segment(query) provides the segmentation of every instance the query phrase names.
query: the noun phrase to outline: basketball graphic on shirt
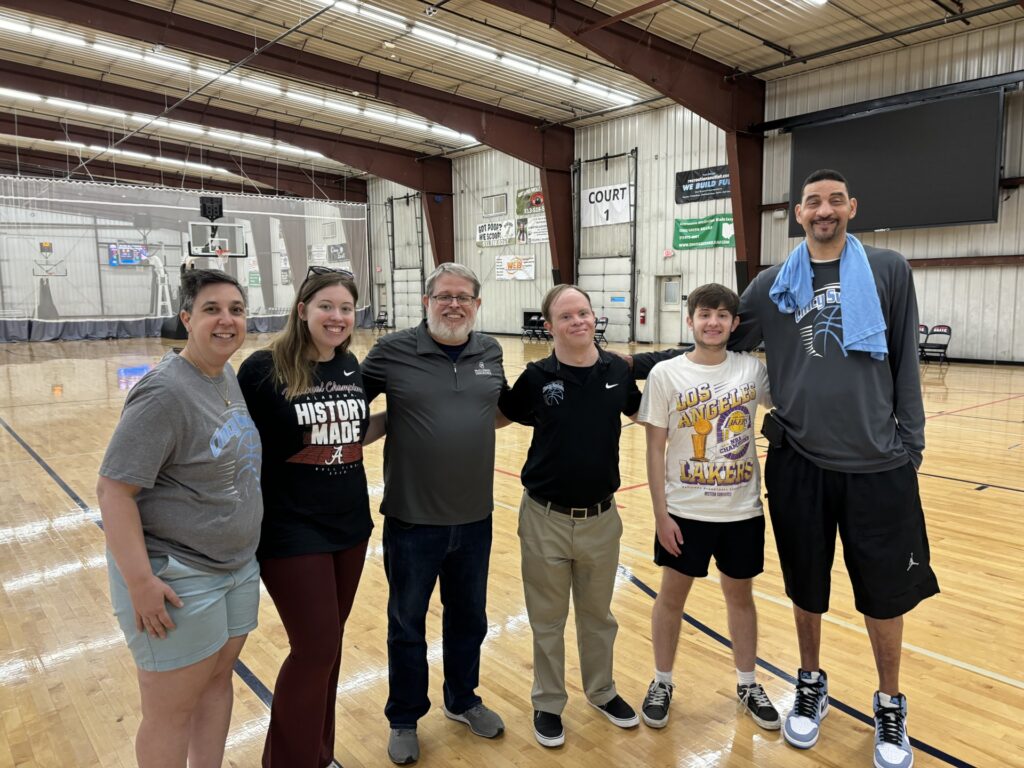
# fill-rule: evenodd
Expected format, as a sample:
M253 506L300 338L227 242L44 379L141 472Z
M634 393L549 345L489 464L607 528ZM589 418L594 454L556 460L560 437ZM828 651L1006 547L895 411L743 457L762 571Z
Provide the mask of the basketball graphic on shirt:
M716 436L718 447L719 457L734 460L739 459L746 455L750 442L751 414L747 407L740 405L723 412L718 419L716 429Z
M836 351L845 353L842 346L842 314L840 305L828 305L822 309L815 320L813 327L813 341L815 350L823 357L827 357L830 351L834 354Z

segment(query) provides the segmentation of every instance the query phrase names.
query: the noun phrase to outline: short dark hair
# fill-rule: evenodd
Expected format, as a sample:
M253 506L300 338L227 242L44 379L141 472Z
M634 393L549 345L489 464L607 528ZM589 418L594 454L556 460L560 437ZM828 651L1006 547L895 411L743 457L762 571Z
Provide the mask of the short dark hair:
M739 305L739 298L736 292L725 286L715 283L710 283L701 286L688 293L687 306L688 315L691 319L698 308L716 310L723 307L734 317L738 315Z
M545 296L542 302L541 309L541 314L546 321L551 322L550 310L552 305L561 294L569 290L575 290L585 297L588 303L592 306L591 300L588 293L576 285L572 284L559 284L550 289Z
M838 171L831 169L819 169L814 171L805 178L801 187L801 200L803 197L804 191L808 185L821 181L829 180L841 182L846 186L847 194L851 197L850 185L846 178Z
M208 269L192 269L186 271L181 277L180 310L191 313L197 296L203 288L212 285L222 283L230 284L237 288L241 295L243 304L247 303L246 293L238 281L230 275L220 270Z

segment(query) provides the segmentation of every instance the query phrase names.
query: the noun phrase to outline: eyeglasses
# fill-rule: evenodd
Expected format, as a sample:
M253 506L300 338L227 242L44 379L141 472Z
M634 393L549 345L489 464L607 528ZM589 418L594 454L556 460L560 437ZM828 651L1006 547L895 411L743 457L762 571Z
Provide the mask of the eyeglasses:
M456 296L448 294L440 294L429 297L438 304L444 305L449 304L453 301L457 302L462 307L467 307L471 305L476 301L477 297L465 294Z
M309 266L304 280L308 280L312 275L324 275L337 274L354 279L354 274L350 271L342 269L333 268L319 265L312 265Z

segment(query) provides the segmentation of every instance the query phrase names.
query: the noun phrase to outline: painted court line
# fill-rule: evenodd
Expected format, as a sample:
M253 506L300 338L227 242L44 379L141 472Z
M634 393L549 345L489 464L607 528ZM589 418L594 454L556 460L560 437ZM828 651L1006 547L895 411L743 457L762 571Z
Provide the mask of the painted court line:
M36 461L69 497L83 510L90 509L82 498L67 484L45 460L14 431L6 421L0 418L0 424ZM269 708L272 702L272 693L248 667L239 659L233 669L259 699ZM957 768L970 768L970 764L916 739L910 738L914 747ZM869 726L873 723L872 718L842 702L830 697L831 705ZM684 614L683 619L720 643L730 646L728 639L695 619ZM621 563L619 569L631 583L654 599L657 593L637 578ZM757 659L758 665L775 675L795 684L794 678L779 668L762 659ZM932 655L928 651L905 645L912 650ZM508 509L515 509L501 502L495 505ZM981 670L967 664L963 669ZM1020 682L1006 678L1012 685ZM784 603L776 598L765 598ZM933 658L946 658L934 654ZM853 625L848 625L855 629L861 629ZM1024 689L1024 683L1017 686ZM97 526L102 527L97 519ZM510 475L514 473L502 472Z
M36 462L72 500L82 510L87 512L91 509L85 502L31 446L0 416L0 424L11 436ZM234 669L239 676L253 692L266 706L270 706L272 696L269 690L240 659L236 663ZM102 530L102 520L96 518L93 522Z

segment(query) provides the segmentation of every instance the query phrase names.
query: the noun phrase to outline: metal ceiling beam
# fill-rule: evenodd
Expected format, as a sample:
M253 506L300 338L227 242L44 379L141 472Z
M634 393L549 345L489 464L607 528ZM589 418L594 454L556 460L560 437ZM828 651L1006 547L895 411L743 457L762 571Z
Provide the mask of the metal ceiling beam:
M595 25L610 20L609 16L572 0L482 0L487 3L513 12L548 26L597 54L724 130L745 130L747 126L763 120L765 85L762 81L746 77L726 80L734 72L733 68L624 22L616 22L599 29ZM594 28L585 35L576 31L589 26Z
M310 198L326 198L337 201L366 202L366 186L364 181L323 173L312 175L299 168L277 165L224 151L203 149L201 157L197 157L196 148L169 140L157 140L135 135L118 147L183 161L216 163L241 176L293 195ZM0 112L0 133L50 141L75 141L87 144L108 145L117 132L59 122L33 115ZM130 159L122 160L115 155L102 158L109 162L136 166ZM341 185L347 182L348 198L343 194ZM66 153L77 154L73 148L66 148Z
M571 164L573 129L545 127L543 121L526 115L361 67L280 44L270 48L251 61L251 68L336 89L355 91L413 112L436 123L473 136L485 144L539 168L563 163L566 168ZM240 61L268 41L251 35L150 6L124 2L112 4L105 0L3 0L3 5L33 14L47 16L75 24L228 61Z
M188 171L181 169L164 171L110 163L103 161L94 161L89 166L74 173L72 179L81 181L100 180L105 182L138 183L155 186L226 192L239 192L237 185L200 178ZM0 173L15 175L66 178L76 164L68 162L65 156L38 150L27 150L0 146Z
M877 43L942 26L958 21L965 21L969 19L1002 10L1006 10L1017 6L1024 7L1024 0L1006 0L1002 2L918 24L855 41L803 56L790 57L779 63L754 69L736 76L756 76L771 71L803 63Z
M426 158L413 151L309 128L296 124L192 101L181 104L172 118L200 126L248 133L271 140L278 139L322 154L346 165L421 191L451 194L451 181L442 189L425 188L424 166L433 163L450 167L450 161L442 158ZM129 87L43 68L34 67L0 59L0 80L5 87L132 112L157 115L166 107L168 97L157 92Z
M733 214L737 229L737 260L748 262L748 272L752 273L760 261L761 218L758 210L761 200L761 179L763 160L763 139L746 136L747 129L764 120L765 82L746 76L730 77L736 73L733 68L659 37L572 0L482 0L488 3L549 26L636 77L727 133ZM588 28L586 35L578 31Z
M269 139L278 139L322 154L341 163L416 190L430 196L453 196L451 160L440 157L425 157L413 151L309 128L299 125L191 101L179 106L173 115L174 119L208 127L244 132ZM0 60L0 80L5 87L132 112L157 115L166 107L166 97L162 94L7 61ZM454 228L451 234L432 244L440 260L454 260Z
M474 136L484 144L544 170L567 173L574 156L574 130L568 127L548 125L536 118L322 56L276 44L250 62L251 68L336 89L354 90L412 112L442 126ZM253 36L161 9L132 3L111 4L105 0L3 0L4 5L32 14L52 17L66 22L220 59L239 62L268 41ZM550 247L559 260L572 253L573 243L559 238L560 229L552 227L552 213L548 213ZM375 175L394 180L392 164L382 158L370 168L356 162L342 161ZM397 182L427 194L452 194L451 174L444 189L430 190L401 180ZM549 200L550 205L571 207L571 197ZM454 250L437 252L441 261L454 259Z
M576 31L579 34L586 34L591 31L603 28L617 22L664 4L671 0L649 0L647 2L595 23L582 27Z

